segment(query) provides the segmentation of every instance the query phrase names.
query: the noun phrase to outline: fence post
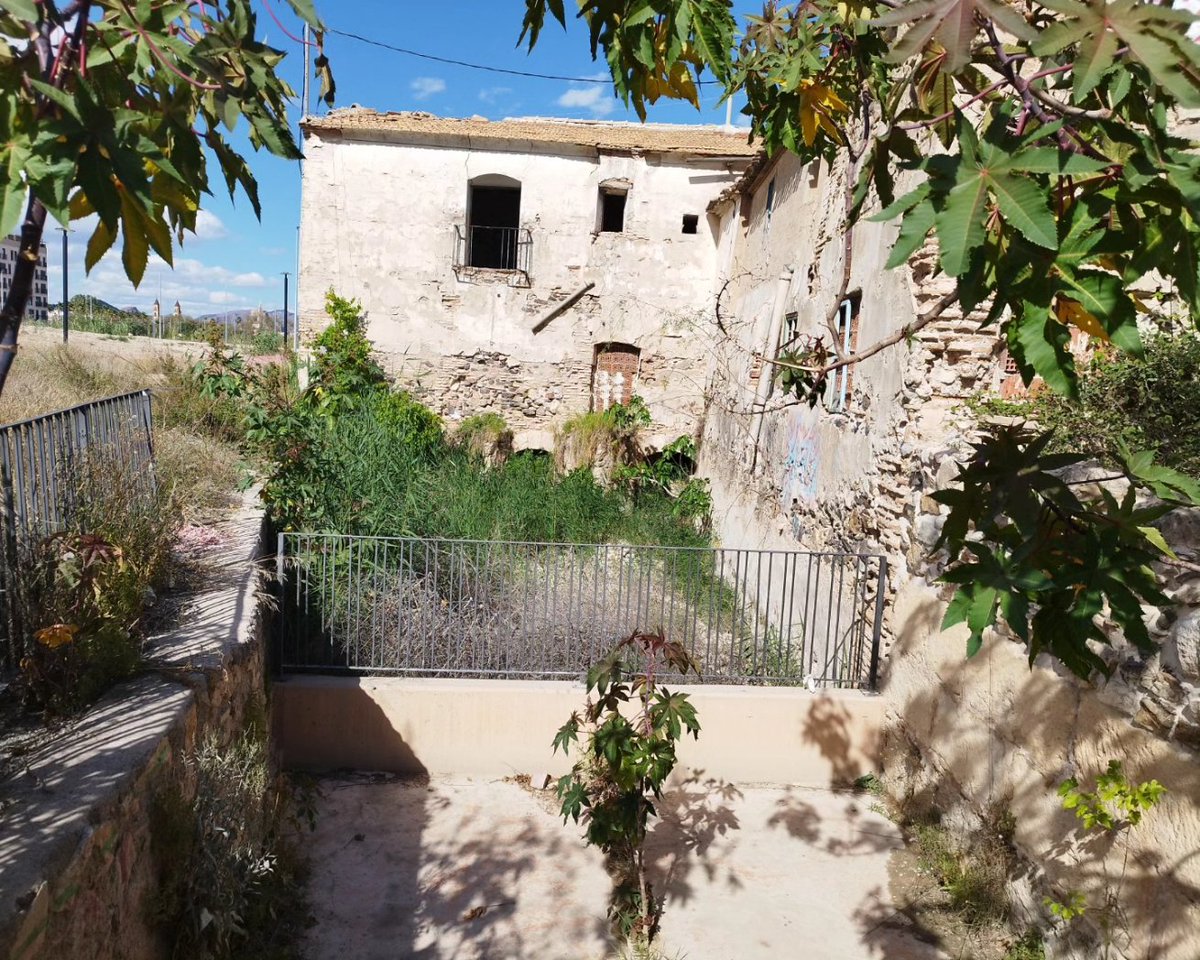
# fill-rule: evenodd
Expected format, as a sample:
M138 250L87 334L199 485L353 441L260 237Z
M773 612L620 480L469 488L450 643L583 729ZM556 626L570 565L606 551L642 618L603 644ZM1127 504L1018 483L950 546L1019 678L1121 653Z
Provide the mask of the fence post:
M878 687L878 675L883 614L884 612L888 562L886 556L880 556L879 561L879 571L873 628L871 657L868 681L870 691L875 691Z

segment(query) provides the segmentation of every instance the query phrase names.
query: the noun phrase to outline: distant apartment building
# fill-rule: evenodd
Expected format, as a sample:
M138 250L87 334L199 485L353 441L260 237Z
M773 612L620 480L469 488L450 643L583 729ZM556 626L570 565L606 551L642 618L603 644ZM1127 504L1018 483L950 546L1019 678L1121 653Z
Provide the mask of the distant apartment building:
M25 318L34 322L47 323L49 319L47 260L45 244L41 244L34 278L33 289L27 305ZM17 236L8 236L0 240L0 303L7 298L19 254L20 240Z

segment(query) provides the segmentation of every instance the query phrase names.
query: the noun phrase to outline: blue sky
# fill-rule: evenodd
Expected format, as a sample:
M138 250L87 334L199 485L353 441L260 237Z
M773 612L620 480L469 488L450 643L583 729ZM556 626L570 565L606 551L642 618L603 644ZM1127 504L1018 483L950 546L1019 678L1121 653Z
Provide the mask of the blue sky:
M295 309L294 278L301 178L297 165L251 151L249 159L259 181L263 216L260 224L243 196L231 204L218 176L214 178L220 192L204 205L197 235L177 251L174 271L153 259L141 287L135 290L123 274L117 248L85 276L82 257L89 232L86 223L70 237L70 292L91 294L121 306L147 307L160 293L165 306L180 300L186 313L196 315L259 305L274 309L282 305L283 270L293 272L291 307ZM338 85L337 106L357 104L382 110L422 110L449 116L542 116L637 120L613 95L609 84L571 83L497 74L414 58L332 34L325 41ZM572 20L565 33L556 23L548 26L532 55L515 47L525 6L521 0L452 0L438 4L408 0L316 0L328 27L436 56L511 69L575 77L604 77L604 64L591 61L586 27ZM299 37L301 27L285 14L283 0L257 0L260 34L267 42L288 52L282 72L298 91L303 58L300 46L287 38L263 10L268 1L290 31ZM688 105L662 101L649 113L651 122L724 123L725 109L717 106L715 88L701 88L710 101L700 113ZM61 233L47 230L51 300L61 298Z

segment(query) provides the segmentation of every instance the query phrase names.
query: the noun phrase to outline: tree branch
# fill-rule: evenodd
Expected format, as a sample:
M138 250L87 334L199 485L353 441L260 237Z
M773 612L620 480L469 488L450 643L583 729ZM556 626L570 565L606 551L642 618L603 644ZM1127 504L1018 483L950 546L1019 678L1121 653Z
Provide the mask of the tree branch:
M764 362L779 367L814 374L817 381L838 369L855 364L872 356L895 344L907 339L939 318L944 311L958 299L959 294L957 286L944 295L927 311L889 336L877 342L870 347L826 365L818 367L812 367L763 356L757 357Z

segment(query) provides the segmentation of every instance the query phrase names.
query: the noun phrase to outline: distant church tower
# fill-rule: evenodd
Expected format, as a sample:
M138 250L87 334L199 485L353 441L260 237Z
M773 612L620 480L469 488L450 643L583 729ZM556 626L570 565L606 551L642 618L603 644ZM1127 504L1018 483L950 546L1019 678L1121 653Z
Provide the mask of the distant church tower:
M174 317L178 320L182 319L182 308L180 302L177 300L174 305Z
M152 310L152 321L151 330L153 336L163 336L162 323L161 306L160 302L157 298L153 303Z

